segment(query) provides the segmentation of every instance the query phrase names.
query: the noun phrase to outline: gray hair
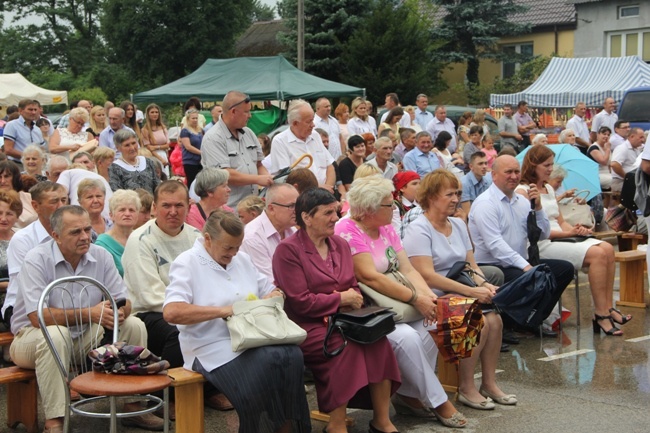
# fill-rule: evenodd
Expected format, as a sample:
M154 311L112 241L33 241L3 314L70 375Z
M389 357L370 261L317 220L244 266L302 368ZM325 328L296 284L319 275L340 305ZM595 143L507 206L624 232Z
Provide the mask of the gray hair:
M207 197L209 192L213 191L216 188L228 182L229 177L229 173L227 170L214 167L205 167L196 177L194 188L195 193L201 198Z
M89 153L85 151L83 151L76 153L72 158L72 162L75 163L77 159L78 159L84 156L87 156L90 161L93 161L93 156Z
M77 191L77 195L79 200L81 200L82 196L89 190L97 188L106 196L106 190L105 186L101 180L97 179L84 179L78 184Z
M299 99L292 102L289 107L287 117L288 124L291 125L295 121L300 121L302 117L300 111L304 106L311 108L308 102L301 99Z
M561 132L558 138L559 142L562 143L566 143L566 135L571 132L572 134L573 132L575 136L575 131L572 130L574 129L568 128Z
M539 144L539 143L543 138L547 138L547 136L545 134L541 133L537 134L536 134L534 138L532 140L532 144L535 145Z
M29 153L38 153L39 156L44 163L46 160L46 155L44 151L42 150L41 146L35 143L32 143L25 148L22 153L21 160L24 165L25 161L25 155Z
M82 207L78 205L67 205L61 207L55 211L52 215L50 219L50 223L53 231L59 235L61 235L63 230L63 220L64 214L68 213L74 215L79 216L84 215L88 215L88 212Z
M560 178L565 179L567 176L567 170L559 164L553 164L553 169L549 177L549 179L553 179Z
M78 121L81 118L85 125L89 120L89 111L82 107L76 107L69 112L69 119L73 119Z
M387 197L391 197L394 190L393 182L380 175L372 175L356 179L352 183L351 187L346 196L350 206L350 216L355 219L362 219L366 216L377 212L381 206L381 201Z
M224 231L231 236L241 236L244 232L244 225L240 218L233 213L222 210L218 210L213 212L212 212L205 222L203 229L203 235L207 234L213 241L219 238L220 234Z
M430 133L426 131L421 131L416 134L416 141L419 141L420 138L425 136L431 138L432 140L432 137Z
M136 134L132 130L124 128L122 128L115 133L113 137L113 141L115 146L117 147L121 147L122 143L131 138L137 138Z
M380 149L382 145L386 144L390 144L392 148L392 142L389 137L386 136L382 136L375 141L374 146L376 150ZM388 131L393 131L389 129L385 130L381 132Z
M52 155L48 161L46 167L46 171L50 172L52 167L56 165L65 165L66 169L70 166L70 162L64 157L60 155Z
M115 191L109 200L109 212L114 213L120 205L127 205L131 204L135 207L137 212L139 212L142 206L138 193L133 190L126 190L120 189Z
M277 200L277 196L281 190L285 188L295 190L297 189L294 186L288 183L275 183L267 188L266 195L266 203L271 203Z

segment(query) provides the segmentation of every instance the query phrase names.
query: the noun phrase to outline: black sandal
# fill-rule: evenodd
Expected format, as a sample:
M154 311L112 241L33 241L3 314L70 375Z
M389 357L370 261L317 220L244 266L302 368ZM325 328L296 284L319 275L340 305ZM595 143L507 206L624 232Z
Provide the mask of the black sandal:
M632 320L633 316L631 315L625 315L620 311L617 309L613 307L609 309L610 316L613 321L619 324L623 325ZM613 317L611 315L612 311L617 313L621 316L622 320L621 322L617 320Z
M610 316L600 316L594 313L594 319L592 320L593 328L594 333L600 333L601 329L607 336L622 336L623 332L618 328L614 326L614 322ZM599 322L604 320L609 320L613 327L606 331Z

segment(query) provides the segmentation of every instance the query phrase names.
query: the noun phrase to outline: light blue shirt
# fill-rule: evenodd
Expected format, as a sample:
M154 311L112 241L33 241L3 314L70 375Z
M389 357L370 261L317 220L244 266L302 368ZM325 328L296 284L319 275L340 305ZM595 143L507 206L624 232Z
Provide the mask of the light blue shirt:
M431 151L425 154L416 147L409 152L404 156L403 163L405 170L417 172L421 178L427 174L437 169L442 167L438 156Z
M14 149L21 152L30 144L35 143L42 146L45 143L40 128L35 126L35 122L32 123L32 127L28 126L22 116L19 116L18 118L7 123L3 133L5 139L11 139L14 143ZM20 158L8 157L10 160L20 162Z
M121 156L121 152L118 152L114 143L113 138L116 132L109 125L99 134L99 146L108 147L116 152L116 158ZM131 128L125 125L121 125L123 126L119 129L126 129L132 132L135 132Z
M423 129L421 130L426 130L427 125L434 119L434 116L429 112L425 110L425 111L420 110L420 108L415 108L415 122Z
M475 248L475 256L477 263L494 264L504 267L513 267L522 269L529 265L527 249L528 243L527 218L530 208L530 202L524 197L514 192L510 200L496 185L492 184L485 193L481 194L473 203L469 215L469 229ZM550 222L545 212L541 210L535 212L537 225L543 231L539 239L547 239L550 234Z
M469 201L472 202L481 194L487 190L492 183L491 173L487 173L481 180L477 180L475 175L471 170L461 179L462 191L461 203Z
M450 119L446 118L444 122L442 122L438 119L434 117L427 125L428 126L424 129L431 134L431 137L434 142L441 131L447 131L451 135L452 139L448 147L449 153L454 153L457 148L456 132L454 124Z

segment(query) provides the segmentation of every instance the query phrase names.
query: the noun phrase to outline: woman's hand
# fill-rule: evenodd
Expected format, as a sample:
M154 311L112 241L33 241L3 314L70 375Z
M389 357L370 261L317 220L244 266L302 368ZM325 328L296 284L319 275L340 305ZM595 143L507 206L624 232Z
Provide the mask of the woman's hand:
M432 323L436 321L436 308L437 310L436 302L436 298L432 292L431 296L425 296L419 295L416 300L412 305L423 315L424 319Z
M570 232L572 236L587 236L592 234L592 230L579 224L576 224L576 225L572 227Z
M281 290L277 289L272 291L271 292L262 298L262 299L266 299L274 297L280 297L284 298L285 297L283 292Z
M471 289L472 296L478 299L480 303L487 304L492 304L492 299L496 294L496 287L488 283L484 283L484 285L476 287Z
M354 310L355 309L360 309L363 305L363 298L361 294L356 291L352 288L340 293L341 300L340 307L349 307Z
M529 184L528 199L531 201L535 200L535 210L537 211L541 211L542 209L542 204L540 198L539 190L538 190L536 185L534 184Z

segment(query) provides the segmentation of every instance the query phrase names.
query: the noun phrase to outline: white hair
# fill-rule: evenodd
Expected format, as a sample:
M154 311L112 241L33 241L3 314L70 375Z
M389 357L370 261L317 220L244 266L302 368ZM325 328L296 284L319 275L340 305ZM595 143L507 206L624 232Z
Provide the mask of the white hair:
M288 109L287 119L289 126L295 121L301 121L301 115L300 110L306 106L311 108L310 104L302 99L298 99L291 102Z
M380 175L370 175L370 176L359 178L354 180L346 196L350 206L350 216L355 219L362 219L366 216L375 213L380 209L381 201L387 197L391 197L394 190L393 182Z

